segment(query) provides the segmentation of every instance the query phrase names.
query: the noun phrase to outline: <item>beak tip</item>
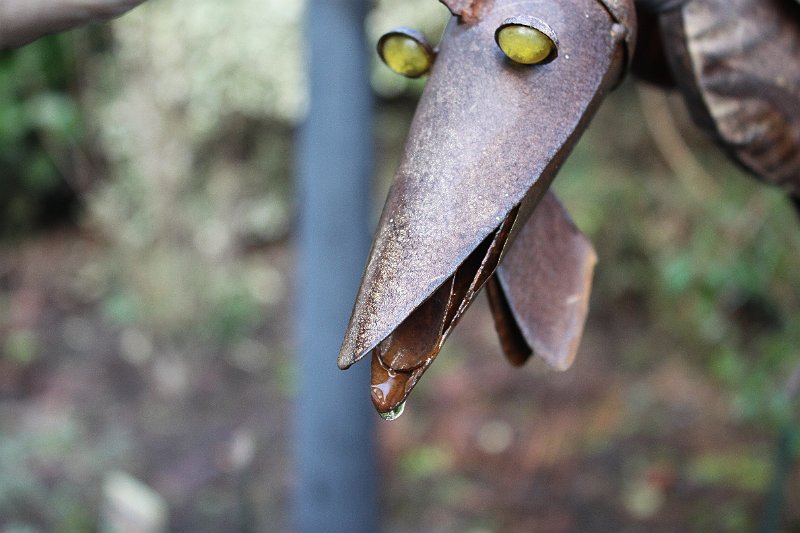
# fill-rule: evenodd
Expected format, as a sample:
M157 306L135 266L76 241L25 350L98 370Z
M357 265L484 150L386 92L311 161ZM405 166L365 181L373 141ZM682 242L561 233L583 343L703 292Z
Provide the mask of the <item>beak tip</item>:
M346 370L353 365L355 361L348 351L343 350L338 357L337 364L340 370Z
M556 371L560 372L564 372L570 369L575 359L567 359L569 360L563 360L557 362L551 365Z
M351 338L346 338L341 347L338 355L337 362L338 367L342 370L346 370L356 363L358 362L370 352L372 348L366 346L362 343L357 341L354 342Z

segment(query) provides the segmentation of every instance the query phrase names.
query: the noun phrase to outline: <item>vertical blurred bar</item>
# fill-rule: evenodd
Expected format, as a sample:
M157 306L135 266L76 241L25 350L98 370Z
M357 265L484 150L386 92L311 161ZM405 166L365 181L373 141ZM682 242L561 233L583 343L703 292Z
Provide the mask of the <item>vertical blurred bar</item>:
M301 533L378 531L377 482L374 436L375 415L368 398L369 364L360 364L344 373L337 369L336 359L368 251L369 186L373 169L372 96L368 80L368 58L363 29L368 0L307 0L305 29L310 60L311 105L309 115L300 132L298 160L300 204L299 263L297 294L297 341L299 372L296 406L294 455L297 487L294 502L294 527Z

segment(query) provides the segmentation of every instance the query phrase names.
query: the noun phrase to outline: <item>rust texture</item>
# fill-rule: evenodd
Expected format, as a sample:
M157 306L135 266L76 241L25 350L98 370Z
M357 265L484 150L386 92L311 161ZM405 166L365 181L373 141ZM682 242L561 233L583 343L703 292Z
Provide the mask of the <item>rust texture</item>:
M434 361L446 339L480 290L495 271L511 234L519 209L514 209L496 231L482 242L459 267L455 274L418 307L387 337L373 351L371 394L375 406L380 413L393 410L400 402L404 401L419 378Z
M605 94L617 83L632 62L633 72L652 82L679 88L697 123L709 130L736 161L764 180L782 186L800 207L800 3L784 0L641 0L635 5L632 0L441 0L457 16L446 30L438 58L412 124L407 144L385 207L338 360L344 369L372 351L372 400L380 412L395 412L439 353L446 338L483 285L486 289L501 345L511 364L522 365L534 354L556 369L566 369L574 360L586 318L596 256L590 243L575 227L565 210L547 188ZM509 17L537 16L554 30L559 42L559 55L550 63L527 67L510 63L493 43L493 33Z
M339 366L346 369L385 339L426 299L457 271L466 258L518 207L538 182L545 190L604 95L616 81L623 66L624 48L610 36L614 22L602 5L594 0L547 1L543 0L496 0L492 10L476 25L450 24L412 124L406 147L383 212L339 358ZM559 36L561 53L555 62L531 68L510 64L494 43L494 31L506 18L530 12L548 23Z
M626 44L626 62L630 65L636 48L637 34L637 12L634 4L632 0L598 0L606 9L616 24L612 29L612 36L617 39L621 39Z
M475 23L480 19L482 13L489 10L494 0L439 0L450 10L452 14L461 18L461 20L467 23Z
M527 351L543 359L556 370L566 370L574 361L582 335L588 309L593 273L597 258L591 243L575 226L554 195L547 194L522 229L497 270L497 286L488 292L497 329L502 339L508 335L517 348L504 350L513 364L520 364L527 358L520 342L524 341Z
M662 26L675 79L682 91L696 121L710 131L735 160L765 181L779 185L796 198L800 195L800 74L800 8L794 3L783 0L692 0L680 10L663 16Z
M547 307L560 315L558 327L543 320L543 315L518 314L518 307L528 300L518 294L522 285L490 281L505 253L513 258L516 238L521 244L520 258L531 247L527 222L547 190L558 168L571 150L599 103L623 73L627 51L622 33L619 22L598 0L498 0L481 4L480 18L474 24L461 24L456 18L448 27L410 130L409 138L383 212L339 358L339 366L345 369L372 351L372 398L378 411L389 412L402 402L435 358L449 333L485 283L500 289L513 316L509 322L523 332L522 339L561 369L574 357L575 344L570 340L557 347L550 342L556 331L580 337L589 287L586 278L566 275L579 272L590 275L594 254L589 247L568 258L576 263L563 268L565 279L537 277L528 269L518 273L552 295L567 291L578 305ZM531 14L546 22L559 37L559 57L549 64L525 67L508 61L496 45L493 34L506 18ZM530 226L558 230L551 238L566 239L553 250L574 249L574 227L554 199L546 199L543 215L556 219ZM464 15L467 2L448 2L450 8ZM549 268L550 255L535 263ZM562 327L576 319L576 329Z

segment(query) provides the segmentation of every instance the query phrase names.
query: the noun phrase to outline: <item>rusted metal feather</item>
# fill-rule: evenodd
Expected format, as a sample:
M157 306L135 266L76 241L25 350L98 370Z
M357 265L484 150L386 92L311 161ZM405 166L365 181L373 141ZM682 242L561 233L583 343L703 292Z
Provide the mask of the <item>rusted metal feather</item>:
M513 364L523 364L527 358L520 341L524 341L528 356L532 354L542 358L552 367L559 370L566 370L574 361L582 335L588 309L593 273L597 258L591 243L576 227L554 195L548 193L537 207L533 215L521 230L499 267L495 276L496 281L488 292L494 318L505 352Z
M696 121L712 133L722 147L743 166L766 181L780 186L793 196L800 196L800 10L796 4L785 0L692 0L680 10L663 15L662 22L667 50L676 80Z

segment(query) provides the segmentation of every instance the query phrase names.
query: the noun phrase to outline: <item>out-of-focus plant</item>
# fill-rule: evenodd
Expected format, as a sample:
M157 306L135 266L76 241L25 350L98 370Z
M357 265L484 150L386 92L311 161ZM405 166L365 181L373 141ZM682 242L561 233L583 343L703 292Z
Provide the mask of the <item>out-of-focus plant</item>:
M196 345L210 346L234 342L257 326L284 295L287 284L274 266L258 260L241 260L249 252L287 236L292 217L292 130L306 108L305 75L301 41L302 2L243 0L224 2L201 0L189 2L149 2L113 24L113 54L99 57L91 69L90 111L113 177L91 195L89 223L104 235L115 253L109 265L110 289L106 302L107 316L124 327L137 327L160 342L197 354Z
M108 163L89 198L85 225L101 235L108 253L84 272L109 321L121 328L120 353L136 364L155 358L170 359L167 370L192 366L171 365L176 355L194 359L224 352L237 367L253 373L269 368L286 395L292 378L285 362L269 360L286 346L266 346L256 332L285 314L286 258L259 253L289 234L292 220L291 137L306 108L301 22L303 2L279 0L152 0L112 25L110 50L90 55L80 93L86 124L80 122L74 101L66 98L73 55L58 37L0 56L0 197L4 227L30 223L44 204L32 195L64 183L58 164L73 139L89 138L98 141ZM592 311L596 320L646 322L642 338L627 338L618 359L622 373L681 356L724 386L734 420L775 429L797 412L786 387L800 344L800 295L798 288L800 225L780 195L742 176L710 145L692 140L692 154L712 178L680 174L667 167L649 139L630 86L617 91L555 183L579 226L591 236L600 254ZM54 493L31 475L28 464L54 465L41 457L50 443L23 438L0 442L0 516L21 497L37 509L48 509ZM420 87L375 65L373 84L384 100L377 129L382 157L400 150L413 106L407 104ZM430 0L379 0L368 22L371 44L390 27L404 25L421 29L434 43L448 17L445 7ZM443 471L441 458L422 449L403 464L414 478ZM730 460L700 463L698 479L731 479ZM68 434L56 447L75 449L85 445L79 431ZM31 342L24 336L13 342L18 359L29 358ZM51 515L67 517L74 506L70 495ZM49 524L20 514L12 516L19 524ZM393 162L377 161L390 175Z
M12 51L0 52L0 237L18 236L49 222L60 221L71 215L76 205L76 197L69 184L72 174L70 162L70 149L81 136L81 125L76 105L69 95L74 62L70 46L65 46L62 37L49 37L24 48Z
M602 123L592 128L556 183L580 226L591 235L600 255L593 309L625 315L625 307L634 306L633 315L651 324L652 338L629 340L631 353L621 361L641 365L653 365L678 353L709 373L730 391L731 414L735 420L777 427L796 415L798 406L787 394L787 380L800 364L800 285L796 282L800 266L800 220L781 192L759 183L728 162L718 149L700 138L669 100L650 94L644 115L654 112L653 106L664 107L653 132L645 129L640 106L631 105L637 97L627 86L613 97L614 112L600 114ZM666 149L683 152L675 155L658 151L650 137L662 135L671 127L684 141ZM665 159L689 160L693 163L685 167L664 166ZM608 143L603 131L617 131L614 143Z
M120 461L127 450L129 439L127 435L108 435L99 441L93 438L84 421L74 413L58 416L48 412L47 407L29 409L23 431L5 432L0 436L0 531L62 531L66 533L76 533L92 530L96 515L89 503L95 504L101 495L87 487L98 486L103 467ZM18 413L7 409L0 413L0 420L4 427L14 427Z
M774 441L774 453L768 447L732 448L729 442L714 442L684 466L686 474L700 485L738 486L764 500L764 516L753 516L745 501L730 501L726 510L709 515L703 505L703 519L725 517L727 530L750 531L761 521L775 531L786 510L787 477L800 455L800 403L796 394L800 380L800 286L796 277L800 269L800 221L783 193L755 181L726 160L723 154L695 131L682 110L662 94L650 90L636 95L628 85L613 95L554 184L580 226L590 235L600 255L591 310L593 319L615 330L621 350L615 357L620 372L640 376L678 359L694 367L698 375L716 382L715 409L728 409L727 422ZM675 389L676 396L687 392Z

